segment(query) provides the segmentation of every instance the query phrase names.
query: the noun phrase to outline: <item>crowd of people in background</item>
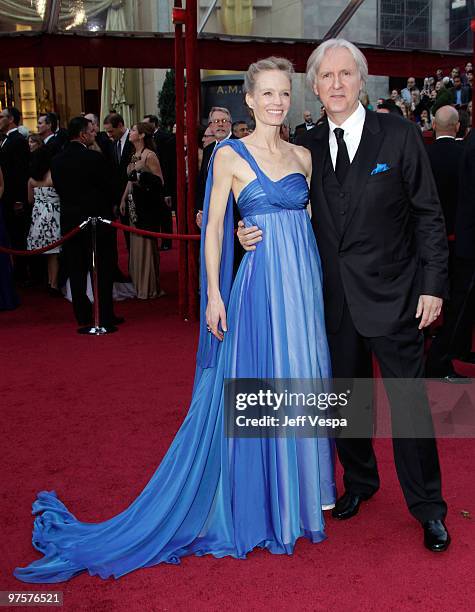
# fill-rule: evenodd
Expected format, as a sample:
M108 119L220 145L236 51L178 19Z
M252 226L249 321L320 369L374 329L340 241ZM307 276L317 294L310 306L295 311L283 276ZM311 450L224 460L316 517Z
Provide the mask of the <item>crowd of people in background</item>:
M21 115L16 107L7 107L0 114L0 188L2 220L0 215L0 244L31 251L49 245L90 216L103 216L133 228L173 233L173 215L176 210L176 146L175 129L168 131L161 126L157 116L149 114L134 126L126 126L121 114L112 111L104 119L102 132L99 119L94 113L85 113L71 120L67 129L60 127L58 115L52 112L39 115L36 133L28 133L21 125ZM475 145L471 139L473 70L469 61L462 71L455 66L447 76L441 68L420 82L409 76L405 88L392 90L387 98L379 98L373 107L365 91L361 95L362 106L380 113L393 113L418 124L426 144L446 223L451 248L452 298L446 309L444 327L432 344L428 362L430 375L456 377L451 358L469 354L475 306L473 284L475 245L468 228L474 225L473 206L467 201L475 186ZM81 330L92 323L91 303L87 295L87 278L91 265L90 233L86 231L46 253L43 258L12 257L0 253L0 311L15 308L19 302L14 285L44 282L51 296L62 295L62 289L68 279L76 319ZM101 230L101 324L112 329L123 320L113 313L113 282L131 282L137 298L148 299L163 296L160 284L160 250L170 250L172 242L124 232L128 255L128 271L124 274L119 268L116 230L102 226ZM206 181L211 158L216 144L227 138L239 139L251 134L253 127L252 118L234 120L226 107L212 107L206 124L197 130L199 168L195 207L197 227L201 228ZM326 117L323 105L316 121L309 110L305 110L302 122L292 130L287 120L281 126L281 138L298 143L300 137ZM243 252L236 241L236 267ZM240 219L235 206L235 223Z
M128 128L120 114L111 111L104 119L102 132L98 117L92 113L84 113L70 121L67 129L60 127L58 114L52 112L39 114L36 133L29 133L21 125L21 115L16 107L7 107L0 112L0 199L0 244L20 251L42 249L58 241L68 232L90 217L100 216L135 228L173 234L173 211L176 206L176 150L175 135L161 128L156 115L146 115L143 120ZM47 251L43 257L28 257L0 254L0 310L9 310L18 306L17 286L43 285L52 296L70 295L78 325L85 330L92 324L93 315L90 297L91 244L90 227L79 234ZM117 231L109 226L98 227L100 258L102 326L112 328L123 320L114 315L112 305L113 282L134 286L126 293L142 300L163 296L160 284L160 250L170 250L172 241L124 233L128 254L128 269L123 273L118 266Z

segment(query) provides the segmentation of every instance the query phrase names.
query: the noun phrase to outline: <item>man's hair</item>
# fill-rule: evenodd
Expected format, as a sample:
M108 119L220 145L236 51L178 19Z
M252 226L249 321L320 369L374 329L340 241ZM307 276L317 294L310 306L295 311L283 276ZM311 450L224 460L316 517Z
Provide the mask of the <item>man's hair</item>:
M146 114L145 116L144 114L144 119L148 119L150 123L154 124L155 128L158 128L159 126L159 120L157 116L155 115L150 114Z
M230 122L232 122L232 117L230 112L227 108L223 107L219 107L215 106L217 107L212 107L209 113L208 120L210 123L212 120L212 115L216 112L221 112L227 115L229 119Z
M39 118L44 117L45 117L45 123L50 126L51 132L55 133L58 127L58 120L56 114L52 112L48 112L50 113L40 113Z
M402 117L404 116L402 111L400 107L393 102L393 100L389 99L388 100L384 100L384 102L377 105L377 109L382 109L390 111L388 112L390 113L398 115Z
M11 106L7 106L6 109L7 113L10 118L13 118L14 124L18 126L20 123L21 118L21 114L19 110L15 107Z
M307 75L306 77L308 86L313 89L314 83L325 54L329 50L339 48L345 48L351 53L356 63L360 77L364 86L368 78L368 66L366 58L360 50L352 43L344 39L337 39L333 38L322 43L313 51L308 60L306 70Z
M105 124L109 124L114 128L118 128L121 124L125 125L123 117L118 113L109 113L105 118L103 123Z
M449 105L444 105L437 110L435 114L436 129L436 133L443 131L456 131L456 127L459 120L459 113L453 106Z
M99 118L96 114L92 113L87 113L83 116L86 118L88 118L87 115L89 115L94 119L89 119L90 121L96 123L98 126L99 124Z
M68 125L68 133L69 139L75 139L79 138L80 134L86 132L91 121L82 116L78 116L71 119Z
M239 125L243 124L247 126L247 122L244 120L237 120L232 123L232 129L233 129Z

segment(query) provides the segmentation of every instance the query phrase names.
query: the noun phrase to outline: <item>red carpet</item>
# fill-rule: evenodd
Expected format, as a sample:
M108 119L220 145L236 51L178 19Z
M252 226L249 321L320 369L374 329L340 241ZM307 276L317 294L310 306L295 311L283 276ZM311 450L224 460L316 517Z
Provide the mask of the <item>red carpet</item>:
M245 560L188 557L179 567L162 565L130 574L117 581L83 575L62 585L25 585L12 578L12 569L38 557L31 545L31 504L38 490L54 490L81 521L102 521L121 511L134 499L151 476L186 413L192 385L197 325L182 322L176 314L176 250L162 254L163 287L169 296L149 302L132 301L117 305L117 313L127 318L119 333L104 337L83 337L76 334L70 304L33 290L24 293L22 307L11 313L0 313L1 391L2 416L1 559L0 590L30 591L63 590L65 611L238 610L317 610L338 612L383 610L462 611L475 609L474 583L475 555L475 480L473 476L474 440L443 440L439 443L453 544L447 554L435 555L423 549L420 526L408 514L396 478L389 441L377 441L377 449L383 488L351 522L339 523L328 517L328 540L318 545L300 540L293 556L276 556L256 550Z

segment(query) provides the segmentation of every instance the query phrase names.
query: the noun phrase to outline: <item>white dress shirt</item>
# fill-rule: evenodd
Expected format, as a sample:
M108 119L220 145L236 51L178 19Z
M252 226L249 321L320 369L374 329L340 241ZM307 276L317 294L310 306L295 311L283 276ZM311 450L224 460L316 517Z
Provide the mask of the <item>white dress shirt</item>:
M55 135L54 133L50 134L49 136L44 139L43 144L47 144Z
M329 129L329 144L331 159L335 170L338 150L338 146L334 130L336 128L340 128L344 130L344 140L346 144L350 161L352 162L357 151L360 143L366 115L365 107L359 102L357 108L350 117L349 117L339 126L335 124L328 117Z

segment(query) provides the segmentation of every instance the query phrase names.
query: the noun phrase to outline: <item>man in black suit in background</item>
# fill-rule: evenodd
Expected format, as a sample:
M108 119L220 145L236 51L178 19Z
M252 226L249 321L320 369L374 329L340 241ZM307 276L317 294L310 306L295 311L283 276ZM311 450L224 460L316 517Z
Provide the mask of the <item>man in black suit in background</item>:
M22 136L18 130L21 115L16 107L5 107L0 114L0 130L5 136L0 146L0 166L2 170L4 181L4 192L1 200L5 224L12 248L19 250L26 250L26 241L30 220L30 210L28 204L27 187L29 175L29 149L27 140ZM22 281L28 281L28 265L25 257L18 257L15 261L14 271L16 279Z
M197 182L195 209L197 211L196 220L197 225L201 228L203 207L205 192L210 160L217 143L231 137L232 118L229 110L223 107L213 107L210 111L208 119L208 126L212 131L216 140L204 148L200 171L198 175Z
M105 131L101 131L98 116L93 113L87 113L83 116L91 122L95 135L95 139L93 144L89 148L98 152L102 153L106 158L112 162L111 145L111 141Z
M462 148L458 145L463 153L460 165L458 193L458 202L455 217L455 244L451 278L451 292L442 327L433 341L428 353L426 367L427 376L443 377L449 382L459 382L462 377L454 369L452 361L455 358L475 365L475 354L472 350L472 336L475 308L475 142L475 132L471 131ZM448 158L445 162L450 163Z
M357 47L343 39L330 39L321 44L310 56L307 66L307 80L325 107L327 118L308 131L303 142L312 154L311 204L313 225L322 262L326 328L335 379L372 378L372 352L376 356L390 397L393 422L393 447L397 473L410 513L422 524L425 546L432 551L445 551L451 539L444 523L447 507L442 495L440 468L428 402L421 379L424 374L424 339L422 330L438 317L447 291L447 242L443 217L428 159L417 126L392 114L379 114L366 110L358 100L368 75L367 60ZM331 514L340 521L357 515L361 504L379 490L379 476L371 438L339 437L336 441L339 459L344 469L345 493L338 500ZM242 244L248 247L261 239L258 227L241 228L239 234ZM387 526L388 547L398 548L399 542L393 526ZM409 379L402 384L396 379Z
M63 146L60 141L56 133L58 127L57 122L57 116L53 113L45 113L38 116L37 131L43 141L43 145L48 147L52 157L58 153L59 153Z
M458 200L459 174L460 166L463 153L463 148L455 139L460 125L458 111L453 106L443 106L438 109L433 120L433 127L437 141L427 147L428 154L445 220L447 235L454 234L456 209Z
M113 192L110 175L107 170L107 163L102 154L88 149L94 140L94 132L91 122L83 117L76 117L69 122L68 131L70 141L66 148L53 159L51 170L53 184L60 198L60 217L61 231L63 235L90 217L97 216L110 219L112 215L113 199ZM89 226L63 244L63 253L70 282L74 314L79 326L78 333L87 333L92 323L92 306L87 296L87 276L91 268L91 234ZM99 224L97 228L98 272L100 312L100 325L111 331L117 331L113 325L122 321L114 317L112 295L114 255L113 256L115 234L107 225Z
M472 99L472 88L468 85L463 85L460 75L453 77L453 87L449 88L449 92L451 96L452 103L458 106L465 105Z
M172 209L176 210L176 179L177 175L176 162L176 136L160 127L158 117L149 114L144 116L144 122L151 122L154 126L154 141L164 180L164 184L163 189L165 201L165 207L161 207L161 216L160 231L164 233L173 233ZM167 250L171 248L172 244L172 240L162 240L162 250Z
M296 126L294 134L295 138L304 136L307 131L312 129L315 125L312 116L311 112L309 110L305 110L303 116L305 122Z
M122 196L128 181L127 176L127 168L135 151L134 147L129 140L129 129L125 127L124 120L120 114L116 113L111 113L104 118L104 129L111 142L109 150L109 156L114 173L113 183L114 189L114 210L118 213ZM127 214L120 217L121 222L126 225L129 225L129 218ZM129 248L130 242L130 236L128 232L124 232L127 248Z

